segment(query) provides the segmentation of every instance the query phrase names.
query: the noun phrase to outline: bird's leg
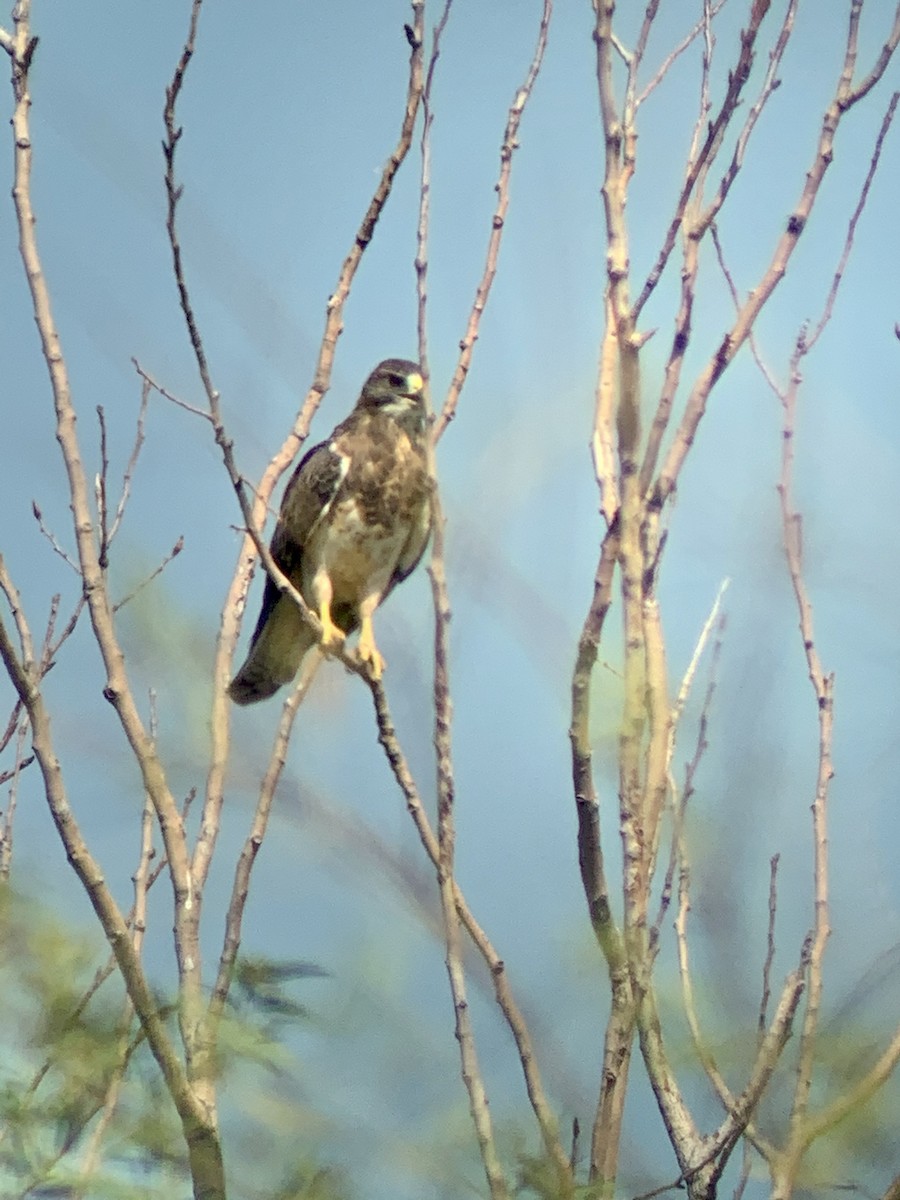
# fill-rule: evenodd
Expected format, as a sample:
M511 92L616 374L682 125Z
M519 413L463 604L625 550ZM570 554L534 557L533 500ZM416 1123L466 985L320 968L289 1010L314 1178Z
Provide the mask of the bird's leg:
M323 650L336 649L342 645L346 636L343 630L336 626L331 616L331 603L333 595L333 591L330 579L325 571L319 571L313 579L313 589L317 602L318 614L322 627L322 632L320 642Z
M360 659L369 666L372 677L377 680L381 678L386 664L376 645L372 618L372 614L377 606L380 597L376 595L365 600L360 607L361 629L358 646Z

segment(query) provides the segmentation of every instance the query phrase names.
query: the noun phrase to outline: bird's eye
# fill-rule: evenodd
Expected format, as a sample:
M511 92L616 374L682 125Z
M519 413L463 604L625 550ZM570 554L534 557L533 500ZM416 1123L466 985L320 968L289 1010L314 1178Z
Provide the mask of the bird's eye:
M405 378L398 374L389 374L388 379L391 386L395 388L399 388L405 386L406 382Z

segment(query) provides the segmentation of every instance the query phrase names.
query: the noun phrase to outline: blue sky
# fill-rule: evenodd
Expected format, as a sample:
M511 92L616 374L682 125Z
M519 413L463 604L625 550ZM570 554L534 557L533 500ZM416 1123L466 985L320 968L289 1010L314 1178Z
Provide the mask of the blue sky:
M542 74L523 122L499 274L458 415L438 451L448 520L460 880L554 1050L547 1068L563 1116L588 1122L596 1087L605 986L586 927L576 859L567 738L569 677L601 533L589 448L603 295L602 158L589 5L559 2ZM402 0L334 5L208 0L180 111L181 229L189 281L240 468L254 478L284 435L311 380L326 301L399 126L408 54ZM711 970L707 1018L714 1028L725 1010L752 1027L762 955L768 856L784 855L779 970L787 971L810 919L808 809L814 785L815 713L781 552L777 505L780 408L744 353L719 385L680 484L661 590L673 683L679 680L722 578L732 578L720 689L691 828L698 928ZM465 1126L440 950L379 868L348 846L313 800L376 829L392 855L424 872L413 832L374 739L370 706L357 681L328 665L299 720L273 833L260 858L247 918L245 950L315 960L335 974L316 994L326 1012L367 1013L355 1038L340 1023L303 1041L312 1101L333 1115L323 1152L347 1153L347 1128L372 1123L348 1165L368 1164L367 1195L430 1195L408 1146ZM831 811L834 915L828 974L833 1004L898 938L896 779L898 686L898 412L898 130L891 132L833 321L807 368L798 425L797 491L822 658L837 674L836 772ZM105 406L115 462L126 460L140 393L130 356L188 401L200 398L166 251L161 146L163 93L187 27L188 5L35 5L40 45L32 76L37 228L75 393L85 454L96 460L95 405ZM114 564L114 586L124 593L184 535L185 551L123 621L136 686L156 689L173 787L202 785L210 666L218 614L237 551L239 515L206 424L154 398L131 507ZM540 8L536 0L456 0L434 90L430 348L435 397L447 386L485 252L505 113L531 58ZM8 436L0 493L5 516L2 551L37 626L54 590L73 598L75 577L40 537L29 512L33 497L63 542L72 545L51 407L17 257L12 207L0 207L0 347ZM759 126L721 231L739 288L753 287L801 187L839 62L845 17L803 5L779 89ZM112 879L126 897L140 794L101 690L103 675L84 628L47 684L76 811ZM325 437L380 357L416 355L414 272L418 163L413 155L403 168L349 301L332 384L312 431ZM897 69L845 121L821 198L786 279L760 322L760 347L773 372L782 376L799 323L819 313ZM629 212L635 281L647 273L668 220L696 107L698 54L687 53L644 108ZM429 719L430 594L422 571L378 614L392 706L424 795L433 793ZM273 704L235 717L237 756L207 916L225 890L278 712ZM16 856L87 920L33 781L24 788ZM475 1005L498 1120L523 1112L510 1046L488 1004ZM726 329L731 305L710 255L704 257L689 367L698 371ZM616 676L598 671L596 735L608 844L614 848ZM644 351L644 392L652 403L668 351L678 267L671 267L644 320L660 330ZM665 3L646 59L650 72L702 6ZM859 61L869 63L893 16L888 0L868 0ZM729 3L718 24L716 87L733 57L743 8ZM169 896L158 888L153 949L165 975ZM663 1142L655 1111L639 1098L629 1136ZM658 1166L657 1184L673 1173L665 1154L634 1152L632 1167ZM431 1090L425 1113L402 1113L426 1077ZM416 1052L395 1062L399 1031L415 1029ZM616 621L602 654L618 660ZM634 40L625 4L620 36Z

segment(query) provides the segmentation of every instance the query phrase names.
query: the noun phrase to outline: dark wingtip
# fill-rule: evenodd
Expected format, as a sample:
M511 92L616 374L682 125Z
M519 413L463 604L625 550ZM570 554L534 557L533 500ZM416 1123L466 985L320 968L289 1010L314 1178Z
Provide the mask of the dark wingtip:
M274 695L280 685L274 683L270 680L249 678L240 673L232 681L227 690L230 699L239 706L247 706L262 701Z

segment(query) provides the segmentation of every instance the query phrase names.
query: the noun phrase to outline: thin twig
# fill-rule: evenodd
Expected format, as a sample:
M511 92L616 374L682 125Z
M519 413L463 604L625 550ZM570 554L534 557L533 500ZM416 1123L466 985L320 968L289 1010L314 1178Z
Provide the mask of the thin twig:
M441 39L449 19L453 0L445 0L443 11L432 32L432 46L422 94L423 123L420 144L421 159L419 213L417 228L417 249L415 261L417 301L417 324L418 358L426 380L430 377L427 340L428 256L431 174L431 129L434 117L431 102L432 86L441 49ZM430 410L430 389L428 397Z
M824 306L818 321L806 338L806 354L811 351L832 318L835 303L852 250L857 226L865 208L871 186L880 161L883 145L895 115L900 95L896 90L891 96L878 133L866 176L862 185L856 206L850 218L843 248Z
M108 1133L118 1107L122 1085L131 1055L136 1047L131 1030L134 1018L134 1006L126 993L118 1031L118 1058L107 1079L98 1120L87 1143L82 1159L79 1180L71 1200L82 1200L99 1165L103 1142ZM131 922L132 943L136 954L140 957L146 928L147 894L150 884L150 863L154 855L153 839L154 813L152 801L146 796L142 813L140 848L138 864L132 878L134 887L133 918ZM151 724L151 736L157 737L155 714Z
M700 176L714 160L720 149L727 129L736 110L749 77L755 55L755 46L760 27L770 5L770 0L753 0L747 28L741 31L741 46L735 65L729 73L726 94L715 117L708 125L707 135L699 152L690 164L671 220L657 259L646 280L632 310L632 318L635 322L655 289L669 260L686 211Z
M496 271L509 202L509 189L513 157L519 145L518 136L521 120L541 67L546 47L553 8L553 0L544 0L536 47L524 81L516 94L509 112L500 152L500 172L495 187L497 202L493 214L484 269L476 290L466 329L460 344L460 351L455 370L440 413L433 427L434 442L440 439L450 421L454 418L460 395L469 370L485 307L489 297Z
M708 729L718 678L718 669L722 650L725 618L719 615L724 593L730 581L726 578L720 586L711 611L703 628L673 706L673 718L667 770L675 829L673 835L669 862L661 891L658 913L650 931L650 945L653 950L658 946L663 921L670 906L674 880L679 858L680 832L683 828L688 804L693 795L695 777L708 746ZM708 681L700 712L694 753L685 770L685 787L680 794L671 767L677 726L683 712L703 651L716 625L718 627L713 649Z
M852 86L855 46L850 32L846 48L844 62L831 100L822 116L819 136L812 163L805 174L800 194L767 267L756 286L745 298L732 325L698 377L688 398L685 410L652 491L651 509L660 511L673 492L681 469L705 412L710 393L750 334L760 313L771 297L784 275L818 197L824 177L833 159L835 139L841 120L863 94ZM893 36L885 46L891 50L887 59L880 58L873 69L872 85L882 75L896 46Z
M704 4L704 15L664 59L656 73L636 98L634 104L635 110L644 103L655 89L662 82L674 63L690 46L700 35L707 33L711 19L719 13L727 0L717 0L716 4Z
M137 596L140 592L161 575L170 562L180 554L184 547L184 536L180 536L171 550L153 572L138 584L134 589L121 599L113 604L112 611L116 613Z
M34 755L24 756L24 747L28 729L28 722L23 720L19 725L16 739L14 764L10 771L0 773L0 785L11 781L6 809L3 813L0 831L0 881L8 881L10 873L13 842L14 823L17 805L19 779L23 770L34 761Z
M740 311L741 301L733 275L727 263L717 223L713 222L710 227L710 232L716 254L717 261L731 296L736 311ZM747 339L751 354L758 369L775 396L781 398L781 389L764 361L754 330L750 330Z
M274 797L285 766L288 745L296 716L322 659L318 654L309 659L298 682L284 703L276 732L274 744L260 790L251 826L236 865L230 900L226 914L225 933L215 983L209 1000L209 1013L214 1026L220 1019L226 1002L240 945L243 914L249 890L250 877L267 828Z
M144 389L151 389L173 404L192 414L211 422L213 418L210 412L183 400L160 383L148 372L143 368L137 359L133 357L131 361L142 381L142 405L143 401Z
M112 543L121 525L130 495L133 477L145 438L145 423L151 389L151 383L146 379L142 379L141 397L136 424L135 437L131 452L123 474L121 490L114 517L109 529L108 544Z
M95 478L95 498L97 507L99 547L98 560L102 569L106 569L108 565L109 538L107 504L107 482L109 465L105 413L102 405L97 405L96 410L98 418L100 434L100 451L101 467Z
M770 860L770 875L768 899L768 917L766 951L762 975L762 986L758 1022L758 1038L762 1037L766 1026L771 984L771 972L776 950L775 939L775 928L777 912L777 879L780 855L775 853Z
M73 570L76 574L81 575L81 570L78 563L74 561L60 543L53 532L44 524L42 512L36 501L32 500L32 512L38 523L41 534L48 540L53 549Z

